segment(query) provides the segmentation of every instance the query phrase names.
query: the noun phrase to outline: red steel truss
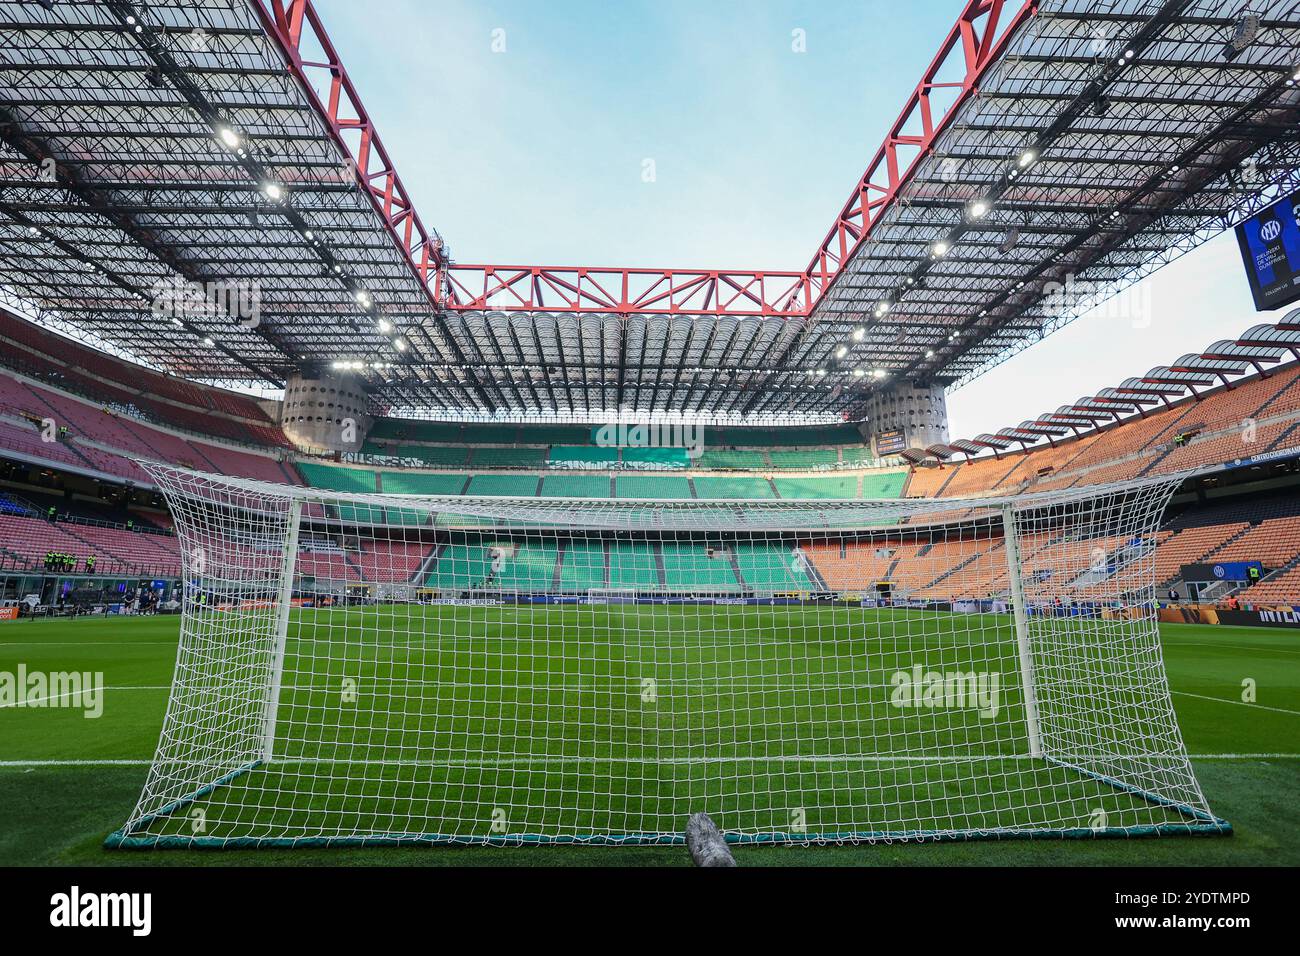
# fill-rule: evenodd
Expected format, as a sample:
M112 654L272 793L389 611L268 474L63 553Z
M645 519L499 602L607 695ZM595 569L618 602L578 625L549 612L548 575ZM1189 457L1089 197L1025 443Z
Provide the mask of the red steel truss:
M870 234L872 227L897 199L925 155L959 109L978 89L978 82L989 65L996 61L1019 26L1037 11L1037 0L1026 0L999 31L1005 0L970 0L909 99L805 271L814 303L821 298ZM938 77L948 71L956 53L960 53L965 71L961 81L939 82ZM932 95L941 90L955 90L946 106L935 102Z
M453 264L447 270L447 307L462 310L539 311L615 314L675 314L749 316L803 315L809 308L809 282L805 273L653 269L469 265Z
M976 94L980 78L1026 18L1035 14L1038 0L1023 0L1009 20L1003 17L1006 0L969 0L806 269L801 272L746 270L668 269L482 265L444 262L441 238L424 227L310 0L257 0L256 6L267 30L283 49L288 64L331 129L334 139L355 162L355 173L410 264L438 306L453 311L560 312L602 314L665 314L806 317L870 234L874 224L897 201L919 163L967 99ZM322 59L304 57L304 34L321 51ZM960 80L940 81L958 62L964 71ZM321 81L328 91L323 99L313 81Z

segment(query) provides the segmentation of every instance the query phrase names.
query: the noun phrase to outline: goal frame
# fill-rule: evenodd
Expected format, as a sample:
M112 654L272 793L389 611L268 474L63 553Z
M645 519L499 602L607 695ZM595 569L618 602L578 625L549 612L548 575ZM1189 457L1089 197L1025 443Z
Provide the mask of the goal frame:
M538 503L521 499L468 499L459 496L373 495L332 492L209 475L151 462L140 463L171 497L173 480L202 478L249 493L279 494L286 502L284 552L279 556L270 681L264 691L259 753L190 792L142 814L145 793L129 821L104 841L109 848L288 847L479 844L488 845L555 844L620 845L634 844L655 845L684 843L685 834L643 833L591 833L565 834L529 833L454 835L437 833L341 834L322 836L255 837L151 834L145 832L151 824L179 813L250 772L275 761L275 738L285 651L298 555L298 540L308 499L326 498L341 502L383 499L385 503L433 505L455 514L498 511L511 505ZM797 832L775 830L761 833L727 832L724 838L732 844L800 843L957 842L985 839L1084 839L1172 834L1229 835L1232 824L1210 812L1202 796L1198 806L1178 801L1046 752L1040 734L1032 631L1026 602L1017 514L1043 502L1028 495L935 500L943 508L988 509L998 514L1004 534L1010 608L1020 666L1030 758L1062 767L1158 806L1176 811L1184 820L1148 826L1047 828L1006 831L953 830ZM657 500L620 500L618 507L672 510L677 504L732 509L741 503ZM586 601L600 595L624 595L634 604L641 588L587 588ZM871 501L855 500L801 502L831 512L839 508L860 509ZM1078 489L1075 498L1101 495L1114 488L1132 489L1142 481ZM151 781L163 752L167 728L178 699L174 683ZM548 507L590 507L591 499L545 499ZM1182 476L1154 479L1167 502ZM780 502L744 503L744 507L779 507ZM1175 721L1176 743L1185 759L1187 754ZM177 657L178 674L185 648L183 638ZM880 504L897 509L901 502L891 499Z

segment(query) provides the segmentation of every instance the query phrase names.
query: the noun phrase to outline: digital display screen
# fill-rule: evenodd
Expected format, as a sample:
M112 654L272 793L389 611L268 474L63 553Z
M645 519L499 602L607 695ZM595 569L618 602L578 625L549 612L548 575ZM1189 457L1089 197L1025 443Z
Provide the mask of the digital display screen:
M906 446L904 431L900 429L880 431L876 436L876 455L883 455L900 452L904 450Z
M1297 221L1297 207L1300 203L1300 193L1293 193L1239 224L1235 229L1257 312L1276 309L1300 299L1300 225Z

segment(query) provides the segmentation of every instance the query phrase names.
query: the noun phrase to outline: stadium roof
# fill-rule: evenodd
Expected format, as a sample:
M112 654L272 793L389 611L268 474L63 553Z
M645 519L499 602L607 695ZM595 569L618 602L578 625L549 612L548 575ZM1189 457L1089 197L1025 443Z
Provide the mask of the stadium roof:
M1295 309L1276 323L1252 326L1239 339L1214 342L1204 353L1184 355L1169 366L1157 366L1142 376L1130 378L1117 387L1101 389L1095 396L1082 396L1076 404L1064 406L1013 428L923 448L905 449L903 457L914 464L931 457L943 461L957 454L973 457L991 449L996 453L1016 445L1027 449L1044 439L1048 442L1071 433L1078 435L1126 417L1146 417L1146 405L1167 405L1186 397L1201 399L1200 389L1221 386L1231 390L1237 380L1256 373L1267 378L1270 374L1264 365L1272 365L1291 357L1300 362L1300 309Z
M866 393L901 376L927 381L965 382L1296 184L1300 0L1256 3L1253 21L1210 0L1116 0L1110 3L969 1L807 267L783 272L482 265L448 262L441 238L414 210L391 158L309 0L45 4L0 1L0 166L0 294L47 325L191 378L278 385L291 370L345 362L366 379L377 403L396 412L518 416L537 409L592 418L620 409L756 416L859 415Z

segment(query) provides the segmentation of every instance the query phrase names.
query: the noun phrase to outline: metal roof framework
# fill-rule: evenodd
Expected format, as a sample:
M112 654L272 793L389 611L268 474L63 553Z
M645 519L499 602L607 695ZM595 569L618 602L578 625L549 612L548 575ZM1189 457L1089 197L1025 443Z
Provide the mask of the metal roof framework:
M1143 308L1116 293L1300 183L1300 92L1294 80L1300 48L1300 0L1256 1L1253 41L1229 57L1239 11L1210 0L969 0L806 269L786 271L468 265L452 260L440 236L424 225L311 0L34 3L0 0L0 298L53 328L168 371L209 381L279 384L294 370L343 366L364 378L380 411L492 417L700 414L725 420L859 417L868 394L896 379L964 383L1102 301ZM256 289L256 315L212 305L230 285ZM201 294L181 308L169 297L178 286Z

